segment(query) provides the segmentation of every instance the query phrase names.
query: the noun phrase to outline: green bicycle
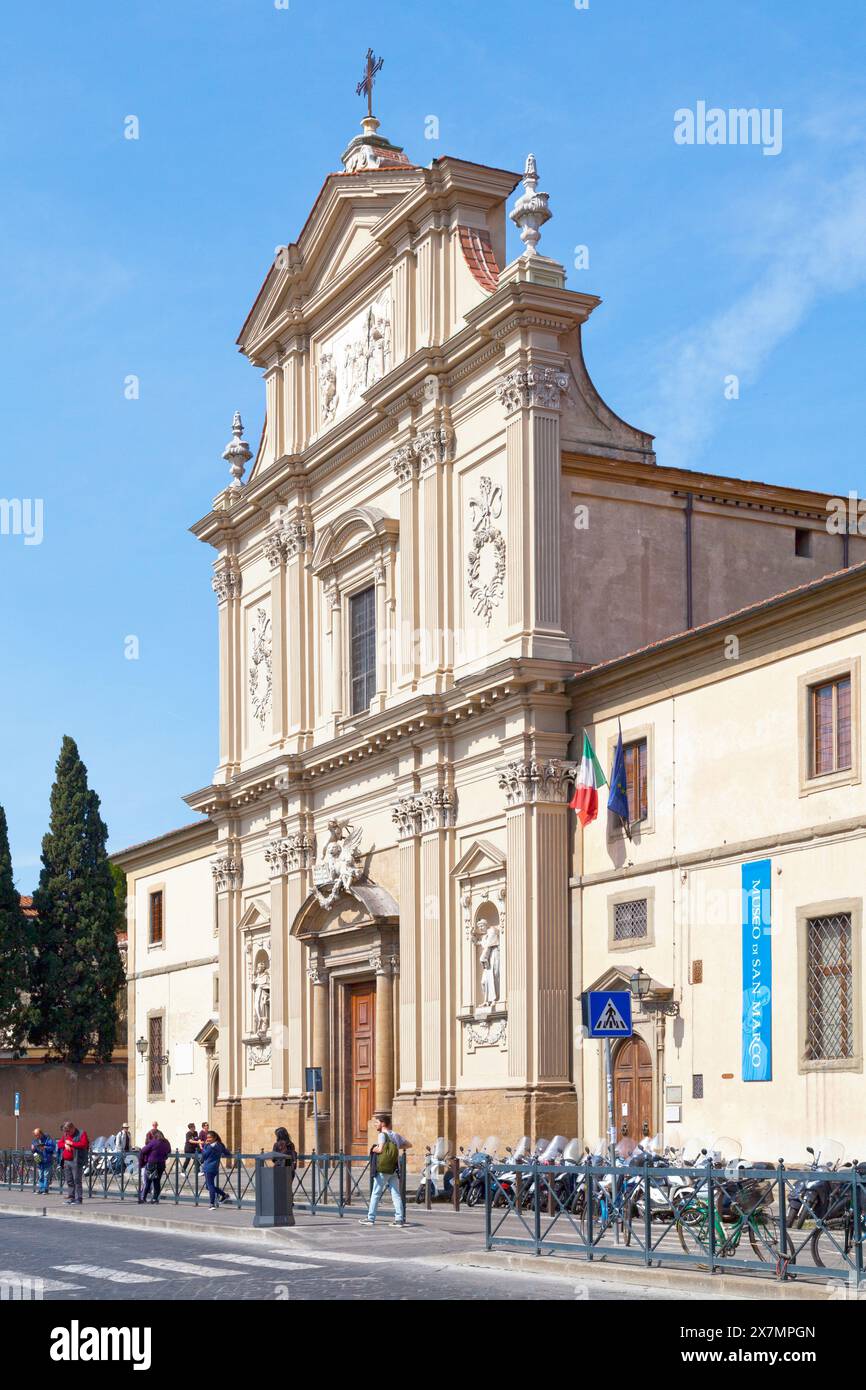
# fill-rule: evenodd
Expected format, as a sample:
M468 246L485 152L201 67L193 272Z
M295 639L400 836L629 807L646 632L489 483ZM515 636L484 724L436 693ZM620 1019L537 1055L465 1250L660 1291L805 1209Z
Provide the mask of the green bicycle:
M735 1255L746 1233L755 1257L762 1262L776 1264L783 1258L793 1260L795 1253L790 1237L786 1238L787 1254L783 1257L781 1247L781 1232L778 1220L767 1208L772 1199L773 1183L752 1179L718 1184L715 1190L715 1205L713 1213L714 1258L723 1258ZM692 1191L681 1194L676 1204L676 1230L685 1254L693 1254L696 1247L710 1255L710 1212L707 1197Z

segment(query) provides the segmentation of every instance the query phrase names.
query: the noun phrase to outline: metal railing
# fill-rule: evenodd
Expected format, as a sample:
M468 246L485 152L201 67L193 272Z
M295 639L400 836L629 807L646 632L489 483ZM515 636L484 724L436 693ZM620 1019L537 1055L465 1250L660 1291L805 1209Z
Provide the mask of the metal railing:
M293 1207L313 1214L325 1210L342 1217L352 1206L367 1207L375 1174L375 1155L313 1154L299 1156L293 1184ZM83 1194L90 1199L117 1198L138 1203L144 1190L145 1169L139 1167L138 1152L121 1153L91 1150L83 1167ZM59 1158L55 1155L46 1171L29 1150L0 1150L0 1189L63 1194L63 1177ZM175 1204L190 1203L197 1206L210 1202L199 1156L174 1151L167 1159L160 1179L159 1200ZM221 1163L216 1185L228 1194L228 1204L239 1209L255 1206L256 1162L271 1158L285 1162L284 1154L234 1154ZM401 1189L405 1203L407 1179L405 1154L399 1156Z
M566 1254L581 1260L622 1260L652 1268L666 1265L762 1275L781 1280L820 1279L848 1282L855 1290L865 1284L863 1250L866 1233L866 1175L853 1167L827 1172L778 1166L739 1171L718 1167L545 1164L535 1161L517 1166L486 1161L484 1169L485 1248L523 1250L537 1255Z

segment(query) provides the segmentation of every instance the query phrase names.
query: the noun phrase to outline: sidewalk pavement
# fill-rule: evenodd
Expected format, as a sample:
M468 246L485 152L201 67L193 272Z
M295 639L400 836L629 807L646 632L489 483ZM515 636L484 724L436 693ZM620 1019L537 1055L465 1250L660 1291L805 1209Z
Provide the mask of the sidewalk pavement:
M115 1197L85 1199L81 1208L67 1206L56 1192L41 1197L28 1190L0 1190L0 1213L100 1224L117 1224L129 1229L188 1235L195 1238L290 1244L297 1253L342 1263L365 1263L382 1258L395 1259L395 1241L402 1247L400 1257L435 1267L471 1266L480 1272L509 1272L567 1279L578 1291L590 1285L603 1295L604 1286L621 1289L625 1285L668 1299L677 1296L739 1301L820 1300L844 1296L844 1288L821 1281L778 1281L768 1277L704 1272L695 1268L658 1267L649 1269L638 1263L614 1263L602 1258L590 1262L555 1254L542 1256L484 1248L484 1211L438 1203L430 1210L409 1203L407 1211L408 1226L401 1232L390 1227L393 1214L388 1203L383 1201L374 1231L361 1223L366 1207L353 1204L342 1216L323 1208L315 1215L296 1209L294 1228L253 1228L253 1209L225 1205L212 1215L206 1206L161 1201L157 1207Z

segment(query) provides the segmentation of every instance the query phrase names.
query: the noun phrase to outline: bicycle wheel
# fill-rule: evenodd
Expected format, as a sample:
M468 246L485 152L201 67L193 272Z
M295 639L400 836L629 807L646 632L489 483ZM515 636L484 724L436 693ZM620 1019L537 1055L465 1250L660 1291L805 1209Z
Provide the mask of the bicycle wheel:
M676 1230L684 1253L688 1255L696 1254L696 1246L702 1253L708 1253L708 1244L705 1224L694 1220L686 1221L678 1219L676 1223Z
M844 1227L836 1224L831 1227L816 1227L811 1238L810 1247L815 1265L822 1268L832 1267L849 1256L852 1244L853 1224L850 1218L845 1220Z
M781 1246L781 1225L775 1217L766 1213L762 1213L759 1220L754 1213L748 1218L748 1227L750 1243L757 1258L763 1262L776 1264L782 1259L795 1260L795 1250L790 1235L786 1235L786 1248L783 1253Z

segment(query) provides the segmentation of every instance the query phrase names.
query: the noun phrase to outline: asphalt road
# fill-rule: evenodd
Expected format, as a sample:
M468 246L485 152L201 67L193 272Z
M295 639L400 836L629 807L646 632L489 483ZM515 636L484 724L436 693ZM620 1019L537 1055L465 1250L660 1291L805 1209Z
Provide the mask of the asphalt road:
M314 1237L305 1240L302 1248L205 1238L165 1232L155 1233L110 1226L1 1214L0 1219L0 1283L14 1289L16 1280L41 1280L36 1296L57 1302L155 1300L293 1300L482 1301L492 1299L541 1300L626 1300L658 1298L658 1290L631 1287L600 1289L582 1281L476 1268L454 1268L435 1256L412 1256L412 1229L377 1228L369 1254L316 1249Z

